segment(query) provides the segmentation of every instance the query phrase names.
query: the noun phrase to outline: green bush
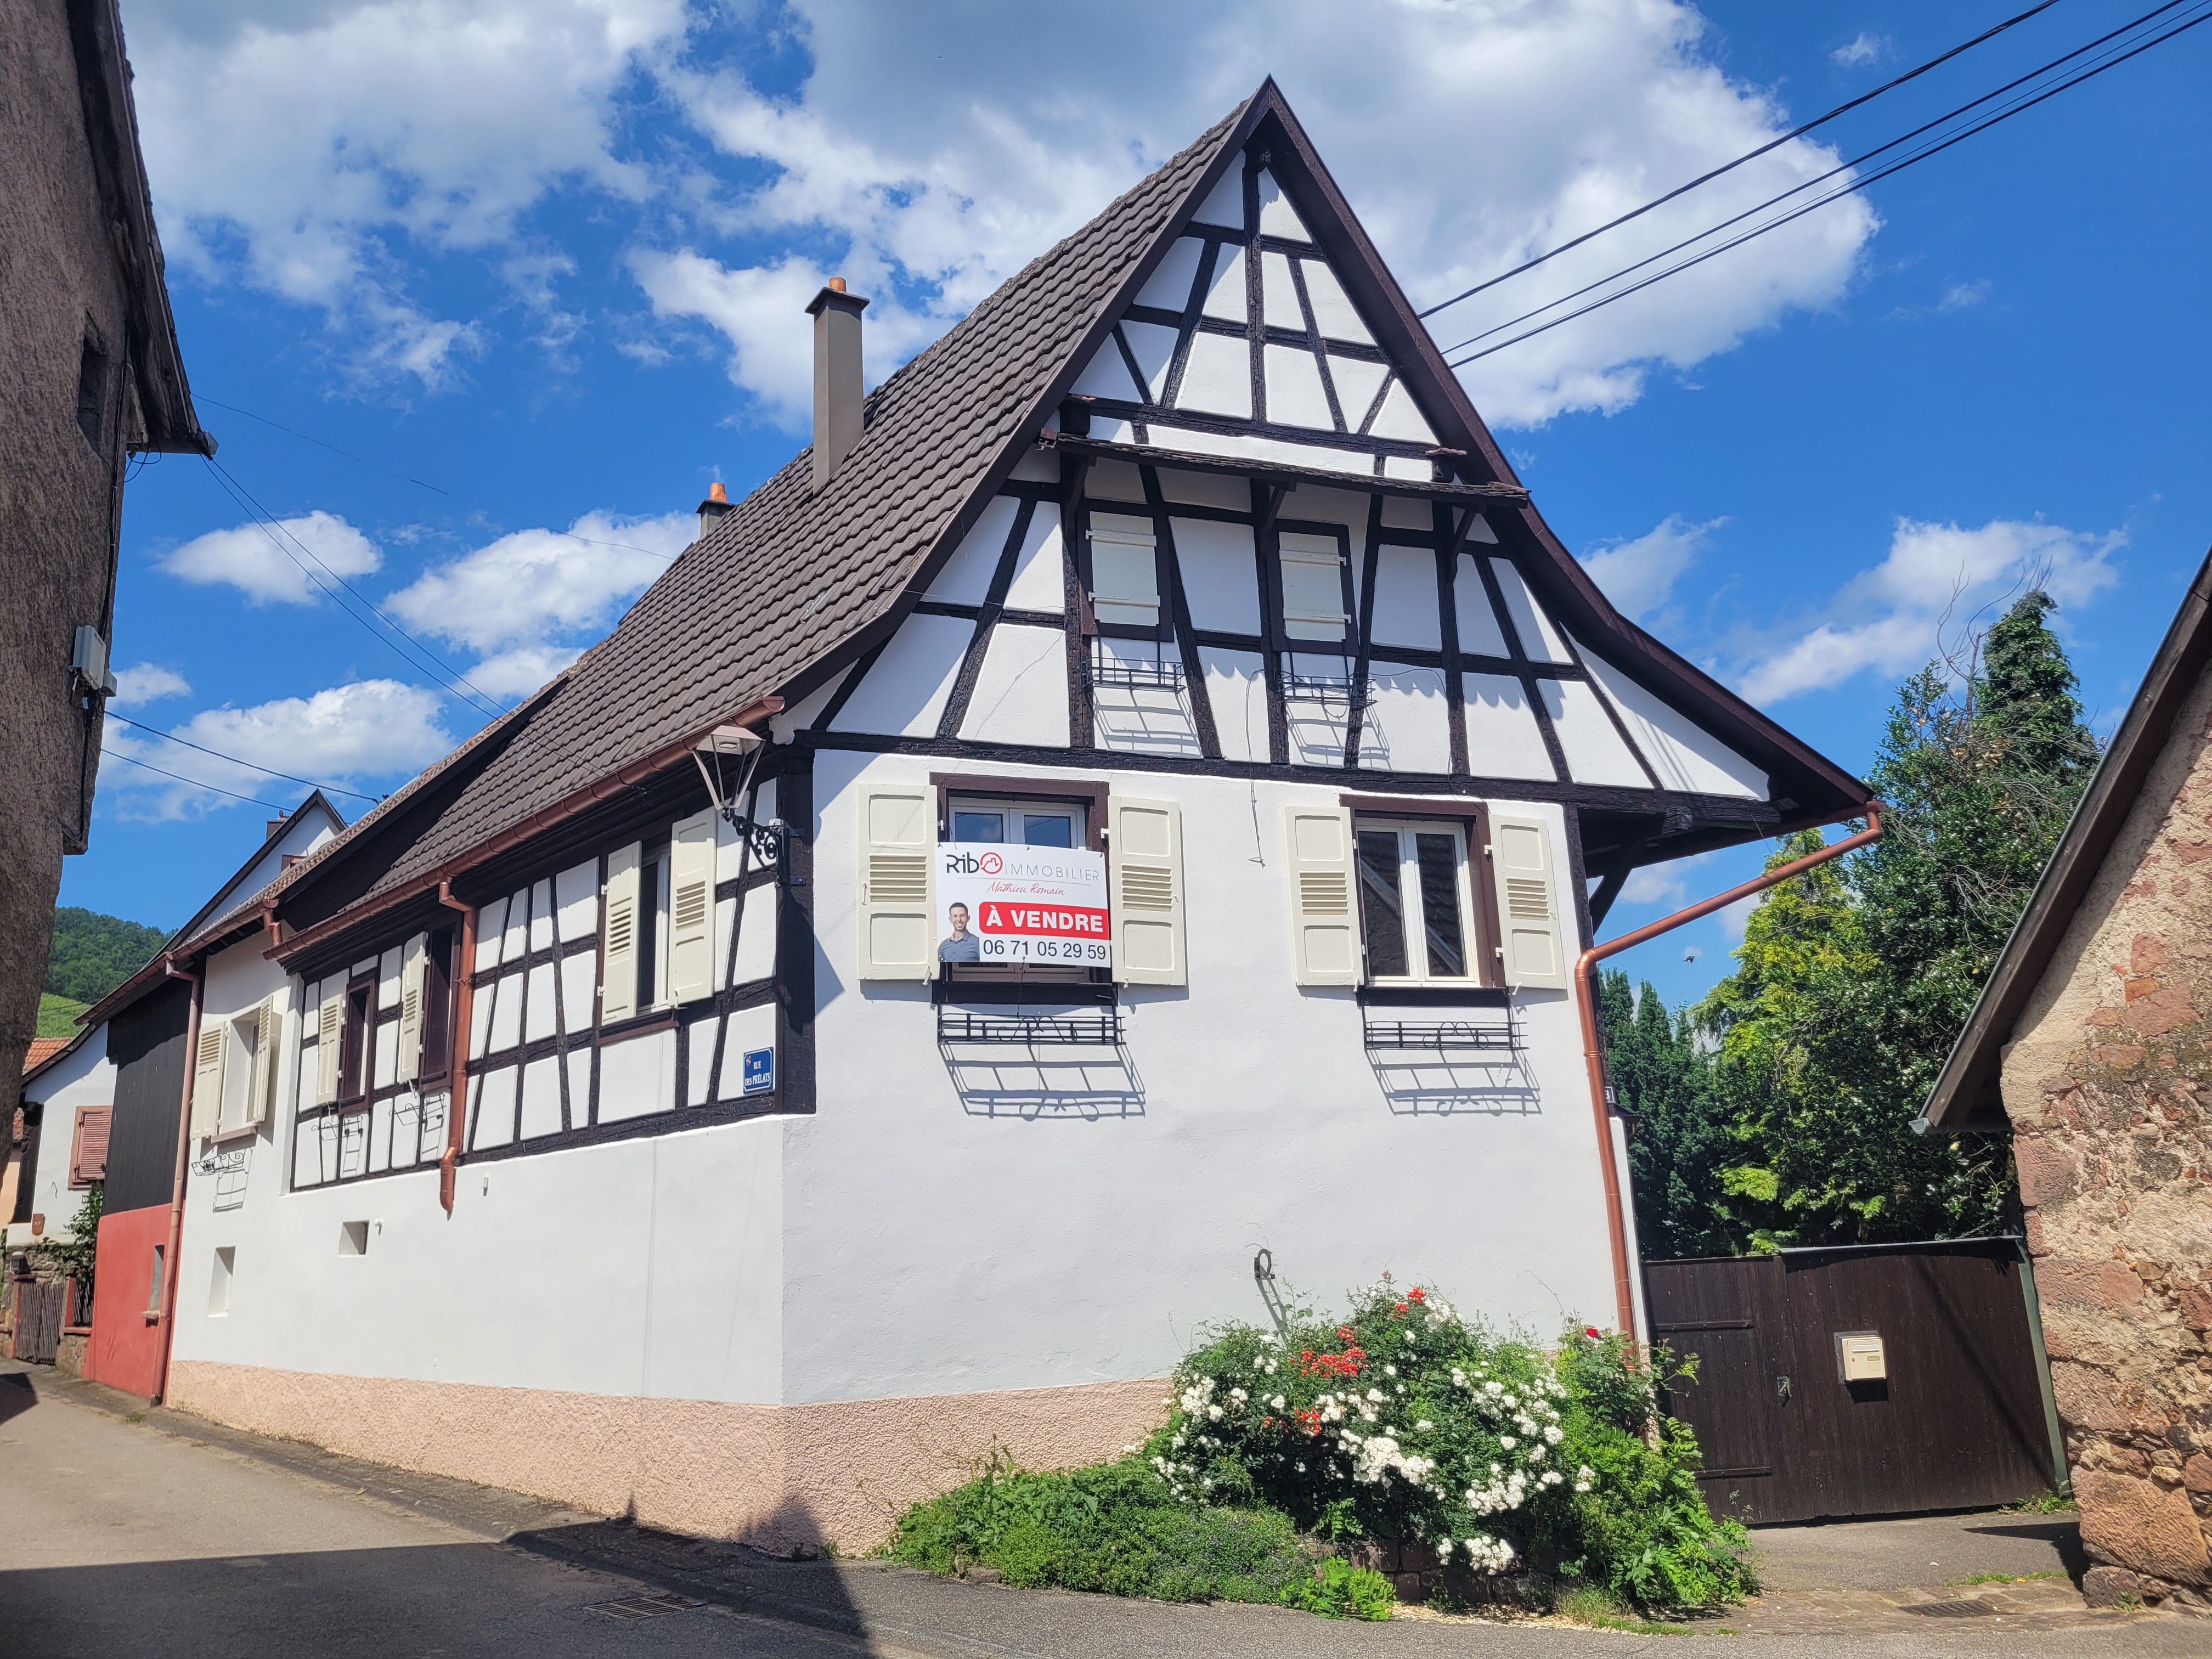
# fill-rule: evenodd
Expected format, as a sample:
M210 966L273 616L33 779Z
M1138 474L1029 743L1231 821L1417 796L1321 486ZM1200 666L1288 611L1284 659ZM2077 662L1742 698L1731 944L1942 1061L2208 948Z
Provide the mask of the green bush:
M1316 1568L1310 1539L1425 1543L1480 1601L1488 1582L1506 1599L1525 1602L1553 1581L1592 1588L1626 1607L1661 1610L1723 1605L1754 1589L1743 1527L1714 1520L1700 1499L1695 1437L1657 1409L1657 1386L1677 1375L1668 1354L1586 1328L1569 1331L1553 1352L1490 1334L1423 1286L1400 1292L1387 1278L1340 1322L1293 1310L1279 1332L1239 1323L1221 1327L1177 1369L1170 1418L1139 1449L1115 1462L1044 1474L995 1462L972 1480L902 1516L890 1550L896 1559L943 1573L988 1565L1009 1582L1187 1600L1278 1601L1335 1616L1388 1617L1390 1582L1333 1557Z

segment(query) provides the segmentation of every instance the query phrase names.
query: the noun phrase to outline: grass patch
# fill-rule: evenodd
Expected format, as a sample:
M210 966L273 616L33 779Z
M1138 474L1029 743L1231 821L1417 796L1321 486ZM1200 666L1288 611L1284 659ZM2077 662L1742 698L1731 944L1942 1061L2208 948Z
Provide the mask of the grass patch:
M72 1038L79 1033L76 1019L91 1005L51 993L41 993L35 1036L40 1038Z
M2037 1496L2000 1507L1999 1513L2069 1514L2075 1512L2076 1504L2071 1494L2054 1487Z
M1575 1622L1589 1627L1646 1635L1688 1635L1695 1632L1690 1625L1647 1620L1623 1606L1601 1589L1586 1586L1570 1590L1559 1598L1557 1612Z

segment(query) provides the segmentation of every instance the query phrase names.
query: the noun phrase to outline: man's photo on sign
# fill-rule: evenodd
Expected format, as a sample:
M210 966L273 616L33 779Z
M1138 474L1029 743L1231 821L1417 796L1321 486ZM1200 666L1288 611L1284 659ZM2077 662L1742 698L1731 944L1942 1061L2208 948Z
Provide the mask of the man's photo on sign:
M980 941L969 930L969 909L964 902L954 902L948 908L946 915L951 933L939 943L938 954L940 961L947 963L980 962Z

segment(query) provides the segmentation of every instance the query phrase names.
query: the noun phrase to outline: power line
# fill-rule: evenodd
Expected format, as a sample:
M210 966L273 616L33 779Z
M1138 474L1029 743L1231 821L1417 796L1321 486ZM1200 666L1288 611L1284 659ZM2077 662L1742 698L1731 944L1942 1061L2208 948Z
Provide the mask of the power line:
M2049 9L2057 0L2042 2L1881 85L1593 229L1417 313L1421 319L1536 267L1612 229L1626 223L1723 175L1784 145L1909 82Z
M224 795L234 799L258 805L280 811L288 810L280 804L234 792L199 781L150 764L123 752L102 746L100 751L103 756L115 758L192 787Z
M339 605L339 608L398 653L417 672L428 672L456 695L490 716L502 712L502 705L474 685L376 606L297 538L212 458L202 458L222 487L289 559ZM374 624L344 604L336 592L283 544L288 540L387 629L414 648L416 656L411 657L394 641L377 634Z
M230 763L263 773L269 776L301 784L311 788L374 802L380 797L283 773L212 749L141 723L110 711L106 718Z
M1521 333L1447 363L1455 369L1577 319L1714 257L1940 153L2211 19L2212 11L2202 11L2154 37L2120 52L1942 139L1857 179L1802 206L1752 228L1710 249ZM1896 139L1646 258L1446 349L1455 352L1608 284L1708 238L1743 220L1917 137L2142 25L2183 3L2207 4L2207 0L2169 0L2167 3Z
M450 490L370 459L252 410L195 392L194 401L238 414L364 466L457 501L459 504L491 517L498 517L490 508L455 497ZM588 545L635 552L670 562L679 556L632 544L584 537L571 532L546 528L546 532Z

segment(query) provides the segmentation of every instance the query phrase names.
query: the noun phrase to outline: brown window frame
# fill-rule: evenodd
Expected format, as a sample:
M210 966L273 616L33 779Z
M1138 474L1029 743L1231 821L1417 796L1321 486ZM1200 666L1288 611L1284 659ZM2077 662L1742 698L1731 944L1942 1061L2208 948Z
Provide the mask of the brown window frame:
M1355 847L1361 817L1431 821L1461 827L1465 838L1475 935L1474 955L1478 971L1465 983L1448 981L1439 986L1376 987L1376 990L1412 991L1495 990L1507 988L1501 955L1503 940L1490 848L1489 813L1486 805L1458 800L1345 793L1339 804L1351 814ZM1363 949L1362 984L1373 985L1365 970Z
M378 976L373 974L349 979L344 994L346 999L342 1023L337 1087L335 1105L360 1104L366 1100L373 1072L374 1036L376 1024Z
M936 829L940 846L950 833L950 800L954 794L1004 797L1049 802L1081 804L1085 807L1085 849L1103 854L1107 851L1106 820L1111 786L1085 779L1056 780L960 773L933 773L929 779L936 792ZM1003 994L1031 994L1022 988L1054 985L1079 994L1082 987L1112 983L1109 969L1052 967L1042 968L990 966L979 972L956 974L956 967L974 965L940 963L936 979L939 987L960 986L963 997L980 989L986 998L998 987Z

